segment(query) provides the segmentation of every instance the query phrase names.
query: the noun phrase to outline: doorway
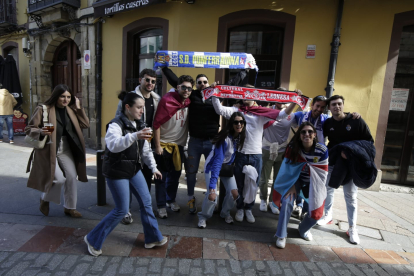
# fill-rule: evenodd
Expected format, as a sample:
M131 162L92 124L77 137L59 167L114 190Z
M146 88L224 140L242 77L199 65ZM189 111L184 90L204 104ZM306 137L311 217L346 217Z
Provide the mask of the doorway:
M66 40L60 44L56 50L54 55L52 71L53 77L53 88L59 84L64 84L71 88L74 95L81 101L82 99L82 80L81 75L82 71L81 64L81 54L76 44L73 40Z
M383 183L390 183L408 185L414 186L414 40L411 38L414 37L414 25L404 26L401 36L400 47L390 107L381 166Z

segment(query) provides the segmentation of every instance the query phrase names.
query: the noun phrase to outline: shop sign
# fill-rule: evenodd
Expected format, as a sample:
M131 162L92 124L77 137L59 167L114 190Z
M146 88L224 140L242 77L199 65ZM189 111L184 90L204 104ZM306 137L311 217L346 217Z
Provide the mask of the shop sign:
M84 64L84 69L90 69L91 67L90 52L90 50L85 50L84 52L84 56L83 60Z
M131 10L151 5L155 4L164 3L167 1L165 0L108 0L104 1L96 2L93 4L94 10L94 17L100 17L112 15L117 13Z
M399 88L393 88L391 99L390 108L390 110L397 111L404 111L406 110L407 102L409 94L409 89Z
M306 58L315 58L316 50L316 45L307 45Z

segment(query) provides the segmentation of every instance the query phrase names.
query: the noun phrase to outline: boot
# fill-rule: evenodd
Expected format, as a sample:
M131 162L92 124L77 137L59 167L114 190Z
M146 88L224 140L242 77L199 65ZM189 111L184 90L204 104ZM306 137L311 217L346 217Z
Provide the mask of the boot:
M40 204L39 209L43 215L48 216L49 212L49 202L45 201L41 199L40 200Z
M67 215L72 217L73 218L81 218L82 216L80 212L79 212L75 209L68 209L64 208L64 213Z

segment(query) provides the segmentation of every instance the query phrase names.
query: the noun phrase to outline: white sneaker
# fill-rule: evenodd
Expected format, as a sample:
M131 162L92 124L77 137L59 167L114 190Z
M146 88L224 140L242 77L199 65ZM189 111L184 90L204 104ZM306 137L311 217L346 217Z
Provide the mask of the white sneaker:
M347 232L347 234L349 237L349 239L352 244L358 244L360 243L360 239L358 235L358 229L357 231L356 227L350 227Z
M166 218L168 217L167 213L166 208L161 208L159 209L158 210L158 217L162 219L165 218Z
M283 249L285 248L286 244L286 238L278 238L276 242L276 247Z
M269 206L273 214L277 215L280 214L280 211L277 206L275 206L273 202L269 202Z
M234 222L232 217L230 216L232 215L228 215L227 217L226 215L225 221L226 223L231 224Z
M325 214L322 218L317 221L317 224L320 225L332 224L332 213L329 213Z
M198 229L199 228L203 229L206 228L206 220L204 219L199 219L198 225Z
M260 207L260 211L265 212L267 212L267 202L265 200L261 200Z
M255 221L255 219L252 213L252 210L245 210L246 220L250 223L254 223Z
M88 252L93 256L97 257L102 254L102 250L97 250L91 245L89 243L87 239L87 235L85 235L84 238L84 240L88 247Z
M298 205L292 213L292 216L296 218L300 219L302 212L302 207L299 206Z
M168 239L167 237L163 237L163 239L161 241L145 244L145 248L149 249L157 246L161 246L165 244L166 242L167 244Z
M302 236L300 237L307 241L311 241L313 240L313 236L310 231L309 229L308 231L304 233L304 236L299 235Z
M242 222L244 217L244 210L242 209L238 209L235 216L235 220L239 222Z
M166 206L171 208L171 210L175 212L179 212L180 210L180 206L175 202L171 202L173 203L167 203Z

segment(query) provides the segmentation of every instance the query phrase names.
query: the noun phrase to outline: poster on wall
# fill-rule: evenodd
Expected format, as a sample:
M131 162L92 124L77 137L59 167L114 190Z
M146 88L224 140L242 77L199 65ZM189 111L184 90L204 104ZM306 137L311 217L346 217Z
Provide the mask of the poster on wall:
M390 112L391 110L396 111L404 111L406 110L407 102L409 94L409 89L401 88L393 88L392 93L390 107Z

